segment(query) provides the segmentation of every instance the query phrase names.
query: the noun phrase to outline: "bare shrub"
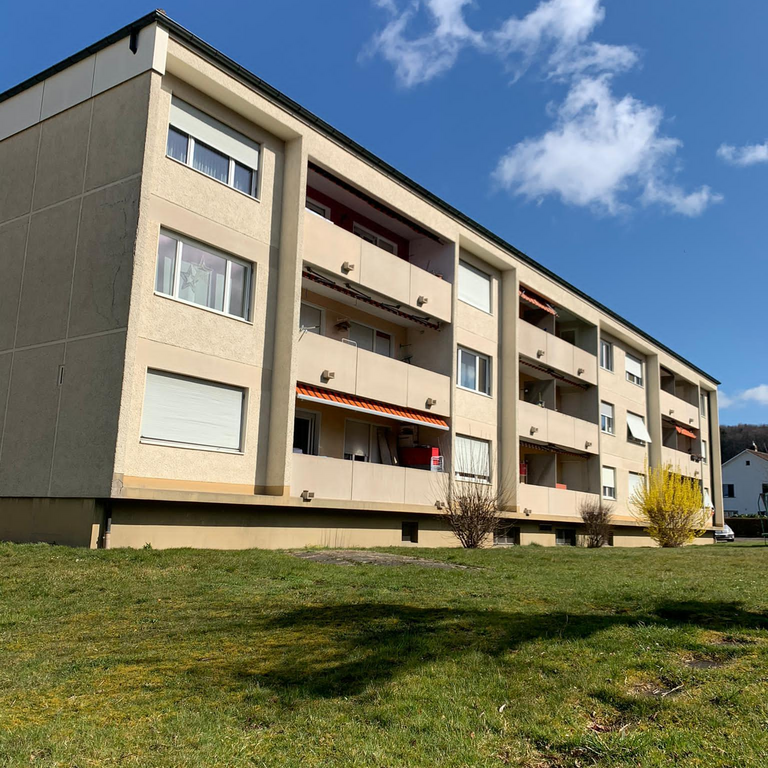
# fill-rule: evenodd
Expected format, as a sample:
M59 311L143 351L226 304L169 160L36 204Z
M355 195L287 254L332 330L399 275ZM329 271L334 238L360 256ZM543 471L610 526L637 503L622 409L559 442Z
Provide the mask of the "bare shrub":
M597 548L607 545L610 539L614 509L613 504L602 499L585 497L579 504L579 512L584 524L587 548Z

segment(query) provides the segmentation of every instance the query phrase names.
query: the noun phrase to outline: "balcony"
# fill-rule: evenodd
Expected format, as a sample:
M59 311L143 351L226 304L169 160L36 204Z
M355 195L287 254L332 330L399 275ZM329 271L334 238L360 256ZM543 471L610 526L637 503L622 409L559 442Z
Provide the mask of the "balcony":
M439 484L442 474L411 468L346 460L321 456L293 454L291 495L297 497L306 490L315 494L314 502L325 500L335 500L369 503L429 506L433 508L436 500L440 496Z
M304 383L360 396L369 399L422 411L438 416L450 416L450 377L373 352L314 333L305 333L299 337L297 379ZM324 373L334 373L333 378L327 378ZM429 399L434 403L427 407Z
M581 419L577 418L531 403L520 401L518 405L518 414L519 434L522 439L531 439L537 442L549 443L592 454L598 454L598 425Z
M517 497L518 511L530 510L530 515L536 518L546 515L560 517L566 517L581 521L579 509L580 504L583 500L588 499L597 501L599 497L595 494L528 484L519 484L517 491Z
M669 464L683 475L689 477L702 478L704 474L704 469L707 465L701 462L693 460L692 456L688 452L665 446L662 446L662 464Z
M576 379L593 385L597 383L597 360L596 356L520 318L518 328L518 345L520 354L534 361L542 367L555 369Z
M358 287L387 297L395 303L406 306L418 313L446 322L451 322L452 290L449 282L379 247L309 211L304 211L304 261Z
M681 424L687 427L699 428L699 411L698 407L662 389L660 393L660 409L663 416Z

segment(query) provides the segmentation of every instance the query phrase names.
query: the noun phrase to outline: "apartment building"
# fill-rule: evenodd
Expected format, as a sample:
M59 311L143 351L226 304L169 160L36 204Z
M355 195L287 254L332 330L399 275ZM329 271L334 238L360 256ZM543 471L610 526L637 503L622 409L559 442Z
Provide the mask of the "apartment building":
M0 96L0 462L0 538L98 546L160 547L441 546L455 544L438 507L445 478L506 486L512 498L496 543L576 544L579 540L581 503L602 497L616 505L615 545L649 544L626 502L648 467L669 461L702 483L715 524L723 523L716 380L433 195L157 11Z

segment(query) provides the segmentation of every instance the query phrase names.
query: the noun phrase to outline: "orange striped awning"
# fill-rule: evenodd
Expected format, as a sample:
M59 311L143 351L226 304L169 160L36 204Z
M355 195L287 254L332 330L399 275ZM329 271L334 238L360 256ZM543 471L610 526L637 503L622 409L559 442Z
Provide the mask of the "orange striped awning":
M697 435L693 432L681 426L675 425L676 431L680 434L693 439L696 439Z
M557 312L548 302L525 289L521 287L519 290L519 294L522 299L528 303L541 309L553 315L557 316Z
M373 412L403 422L420 424L447 431L449 427L445 420L417 410L396 406L343 393L325 389L299 382L296 386L297 397L301 400L324 403L359 412Z

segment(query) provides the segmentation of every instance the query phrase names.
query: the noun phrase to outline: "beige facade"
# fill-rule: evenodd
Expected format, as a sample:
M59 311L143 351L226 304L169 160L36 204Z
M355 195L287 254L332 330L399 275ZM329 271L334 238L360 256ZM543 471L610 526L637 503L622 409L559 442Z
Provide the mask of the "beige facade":
M626 502L648 467L667 461L703 483L718 523L723 522L717 413L717 381L434 197L252 76L238 69L158 12L0 97L0 399L0 538L101 546L190 546L235 547L453 545L437 508L447 477L507 485L512 496L503 543L579 543L581 502L604 497L616 504L616 546L649 544Z

